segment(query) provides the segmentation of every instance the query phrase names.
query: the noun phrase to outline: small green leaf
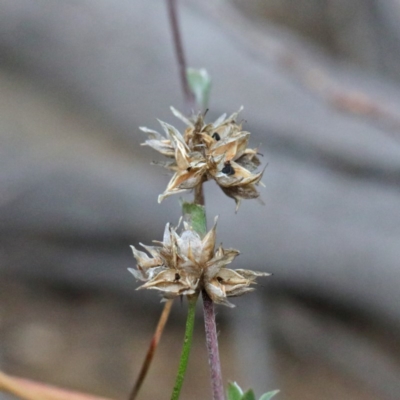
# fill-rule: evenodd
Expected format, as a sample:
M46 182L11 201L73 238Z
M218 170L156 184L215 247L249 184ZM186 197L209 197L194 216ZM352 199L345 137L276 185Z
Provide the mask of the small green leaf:
M260 400L269 400L273 398L271 397L273 397L281 391L277 390L274 390L276 391L271 391L266 393L261 396Z
M204 206L192 203L186 202L184 201L182 204L182 208L184 219L187 222L192 226L193 230L199 234L202 238L206 235L207 231L206 223L206 219Z
M241 400L242 398L243 392L239 385L235 382L231 383L230 381L228 388L227 394L228 400Z
M253 390L249 389L251 390L249 390L242 396L241 400L256 400L255 395L253 391Z
M199 107L206 109L208 104L211 86L211 78L206 69L199 69L187 68L187 80L191 91L195 97L196 102Z

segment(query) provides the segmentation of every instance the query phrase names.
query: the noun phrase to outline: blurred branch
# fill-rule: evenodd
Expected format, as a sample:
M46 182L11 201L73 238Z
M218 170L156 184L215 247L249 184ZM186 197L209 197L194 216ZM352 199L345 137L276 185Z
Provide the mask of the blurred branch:
M274 63L283 71L295 78L307 90L338 111L349 114L374 124L382 129L382 133L391 133L390 137L400 141L400 113L390 109L388 102L355 87L350 88L342 83L312 55L306 45L302 46L293 39L284 36L278 40L274 33L269 35L267 29L261 29L259 24L250 23L247 17L242 14L236 7L223 0L216 0L212 2L200 2L193 0L189 0L195 7L199 7L215 20L218 25L235 37L235 41L242 44L247 51L250 57L262 62ZM237 27L241 27L240 31Z
M8 375L0 371L0 391L6 392L26 400L112 400L110 399L68 390L26 379L19 378Z
M327 72L321 68L310 68L306 71L300 65L301 60L291 60L288 64L286 58L279 61L290 70L289 71L296 73L303 84L309 90L338 111L366 119L375 124L386 131L400 131L400 114L390 110L387 104L382 100L368 94L361 90L353 89L345 87L333 78L331 78ZM400 138L392 135L398 139Z

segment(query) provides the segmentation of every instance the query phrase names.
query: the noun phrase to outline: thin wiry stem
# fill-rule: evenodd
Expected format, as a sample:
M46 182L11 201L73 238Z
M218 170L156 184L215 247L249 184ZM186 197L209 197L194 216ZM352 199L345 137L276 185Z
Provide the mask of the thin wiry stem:
M197 300L197 295L190 297L188 297L189 303L188 313L187 317L185 334L183 346L177 376L173 390L171 400L178 400L180 395L187 367L192 343L194 327L195 317L196 304Z
M190 90L186 74L187 68L183 46L178 22L177 7L177 0L167 0L168 11L178 65L180 78L184 97L184 101L189 114L194 109L195 103L194 96ZM172 302L170 301L166 303L166 304L162 313L154 335L149 347L147 354L136 382L130 395L129 400L135 400L143 383L148 371L163 330L168 318ZM182 385L184 373L183 371L181 386Z
M129 400L135 400L141 388L149 369L156 350L165 326L169 316L173 300L170 300L166 302L158 323L155 332L151 341L144 361L140 372L136 382L129 397Z
M224 391L219 354L217 333L216 326L216 321L214 307L214 303L205 290L202 290L203 306L206 338L206 340L210 370L212 391L213 393L213 400L225 400ZM203 214L202 222L204 232L206 232L206 217L204 205L205 201L204 199L203 184L201 183L195 187L194 199L194 203L202 206Z
M213 400L225 400L219 356L215 317L214 305L207 293L203 290L202 292L206 337L211 372L211 376L213 395ZM168 7L176 54L178 62L181 82L186 105L189 113L195 108L195 99L190 90L186 75L187 69L179 27L177 15L177 0L167 0ZM178 400L181 389L190 351L193 333L195 304L198 297L189 300L189 306L184 344L182 352L178 374L171 400ZM204 206L205 202L203 188L203 181L194 189L194 205ZM202 228L197 230L206 232L206 221L205 212L203 207L203 214L201 218L200 216Z
M219 354L217 333L216 326L216 320L214 308L214 303L205 290L202 290L203 306L206 340L210 370L212 391L213 395L213 400L225 400L224 391ZM194 188L194 203L203 206L204 218L203 217L204 229L206 233L206 218L204 206L205 202L202 182Z
M206 339L209 361L213 396L213 400L225 400L224 390L219 355L218 342L214 306L213 302L204 289L202 292Z
M189 115L195 107L195 101L194 96L190 90L187 78L187 66L179 26L178 20L177 5L177 0L167 0L168 11L171 27L175 49L179 70L180 79L181 83L186 107Z

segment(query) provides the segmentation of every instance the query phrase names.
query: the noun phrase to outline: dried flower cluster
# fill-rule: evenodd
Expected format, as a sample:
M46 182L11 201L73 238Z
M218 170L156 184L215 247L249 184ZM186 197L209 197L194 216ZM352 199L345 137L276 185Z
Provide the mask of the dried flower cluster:
M164 233L163 242L155 242L157 246L149 246L141 245L151 256L131 246L137 263L137 269L128 269L137 279L145 282L139 289L144 288L158 290L166 300L182 295L194 295L204 289L215 303L223 304L232 307L231 303L227 301L227 297L242 295L253 290L250 285L255 284L255 279L259 276L268 276L268 273L257 272L243 269L233 270L226 267L240 253L234 249L224 249L220 246L215 252L216 223L203 239L185 222L183 231L179 236L177 229L167 224Z
M262 172L254 172L260 164L257 154L257 149L251 149L247 148L250 133L242 130L242 125L235 122L240 110L227 118L225 113L213 123L205 124L202 113L193 120L188 119L171 106L172 113L188 126L183 135L174 127L162 121L159 121L165 133L166 137L155 131L142 127L141 130L149 134L149 139L143 144L151 147L173 160L162 164L175 172L166 189L159 197L158 202L171 195L192 189L207 180L214 179L226 195L234 199L238 208L242 199L253 199L259 196L256 185L261 184Z

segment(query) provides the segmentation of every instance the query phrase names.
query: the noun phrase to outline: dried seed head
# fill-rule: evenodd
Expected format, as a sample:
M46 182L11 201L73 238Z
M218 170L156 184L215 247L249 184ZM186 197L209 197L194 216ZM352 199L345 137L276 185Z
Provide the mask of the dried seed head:
M133 254L137 263L137 269L128 269L137 279L145 282L139 289L151 289L160 291L164 299L168 299L183 295L192 295L205 289L212 300L216 303L233 307L226 297L239 296L253 290L250 285L254 284L257 277L266 276L270 274L246 270L234 270L226 268L240 252L234 249L223 249L221 246L215 251L216 229L216 219L213 228L207 233L203 239L185 222L181 234L177 234L177 228L166 225L162 242L155 242L156 246L147 246L141 245L150 255L138 250L132 245Z
M242 199L258 198L259 194L256 187L260 182L263 172L254 173L260 164L257 154L257 149L247 149L250 133L242 130L242 125L236 122L237 115L242 109L228 117L224 114L213 123L205 124L201 113L193 119L188 119L175 109L171 107L173 114L188 126L183 135L174 127L164 122L159 121L165 133L165 137L155 131L145 128L139 128L150 135L144 144L153 148L173 160L163 165L175 173L170 181L164 193L159 196L159 202L171 195L192 189L204 181L214 179L217 183L228 196L234 199L238 207Z

